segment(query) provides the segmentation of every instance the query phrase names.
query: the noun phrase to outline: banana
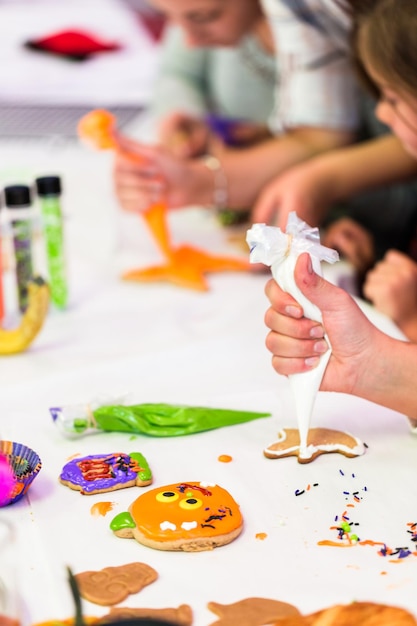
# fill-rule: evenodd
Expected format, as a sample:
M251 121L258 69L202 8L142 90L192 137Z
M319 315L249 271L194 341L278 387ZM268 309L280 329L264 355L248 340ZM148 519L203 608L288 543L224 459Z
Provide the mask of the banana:
M13 329L8 329L0 328L0 355L9 355L18 353L23 351L29 346L41 329L48 311L50 297L49 292L49 287L41 277L36 277L31 280L28 285L29 303L27 308L21 319L19 326Z

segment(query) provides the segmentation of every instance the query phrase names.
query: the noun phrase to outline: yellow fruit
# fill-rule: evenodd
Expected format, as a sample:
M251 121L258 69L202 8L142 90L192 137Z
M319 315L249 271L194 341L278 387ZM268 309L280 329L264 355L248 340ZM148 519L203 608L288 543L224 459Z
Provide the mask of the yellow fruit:
M27 308L21 319L19 326L13 329L8 329L0 328L0 355L9 355L22 352L29 346L41 329L48 311L49 303L49 287L42 278L36 277L30 281L28 287L29 299L29 303Z

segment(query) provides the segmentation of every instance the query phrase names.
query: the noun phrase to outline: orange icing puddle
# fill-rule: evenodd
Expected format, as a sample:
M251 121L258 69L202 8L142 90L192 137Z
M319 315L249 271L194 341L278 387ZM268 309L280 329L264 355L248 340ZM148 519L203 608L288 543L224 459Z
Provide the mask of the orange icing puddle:
M351 547L357 544L353 543L347 543L337 542L329 540L322 540L317 543L317 545L324 546L342 547L341 548L347 547Z
M228 463L232 461L233 460L231 456L227 455L221 455L218 457L218 461L225 463Z
M109 512L113 510L114 506L114 502L97 502L91 507L90 512L93 516L100 516L98 515L104 516Z
M263 532L259 533L258 532L255 536L255 538L261 540L265 540L267 538L267 534Z

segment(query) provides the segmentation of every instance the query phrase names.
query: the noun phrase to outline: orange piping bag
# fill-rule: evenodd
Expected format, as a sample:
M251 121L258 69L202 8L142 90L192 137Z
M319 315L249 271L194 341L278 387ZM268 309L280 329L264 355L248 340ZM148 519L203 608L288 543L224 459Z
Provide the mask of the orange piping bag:
M101 150L106 150L111 149L116 151L124 157L134 162L143 164L146 160L138 154L124 150L120 145L118 138L117 131L116 118L108 111L104 109L96 109L91 111L80 119L77 129L79 137L95 148ZM161 201L153 204L143 212L143 216L156 242L166 257L171 258L172 252L168 227L167 222L167 207L165 202Z

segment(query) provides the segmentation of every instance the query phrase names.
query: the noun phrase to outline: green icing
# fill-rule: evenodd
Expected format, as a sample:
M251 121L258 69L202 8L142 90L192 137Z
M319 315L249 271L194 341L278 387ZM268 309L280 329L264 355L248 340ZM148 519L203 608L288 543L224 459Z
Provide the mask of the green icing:
M134 452L129 455L133 460L137 461L138 465L143 469L137 473L142 481L147 481L152 479L152 473L150 469L147 461L142 454L137 452Z
M110 529L114 532L120 530L124 528L135 528L135 524L132 517L128 511L121 513L114 517L110 524Z
M178 436L190 434L242 423L261 418L270 416L270 413L260 413L249 411L222 409L207 407L196 407L159 403L161 404L143 404L128 406L121 405L105 406L99 408L94 411L94 418L97 428L106 431L115 431L133 433L140 433L158 437Z

